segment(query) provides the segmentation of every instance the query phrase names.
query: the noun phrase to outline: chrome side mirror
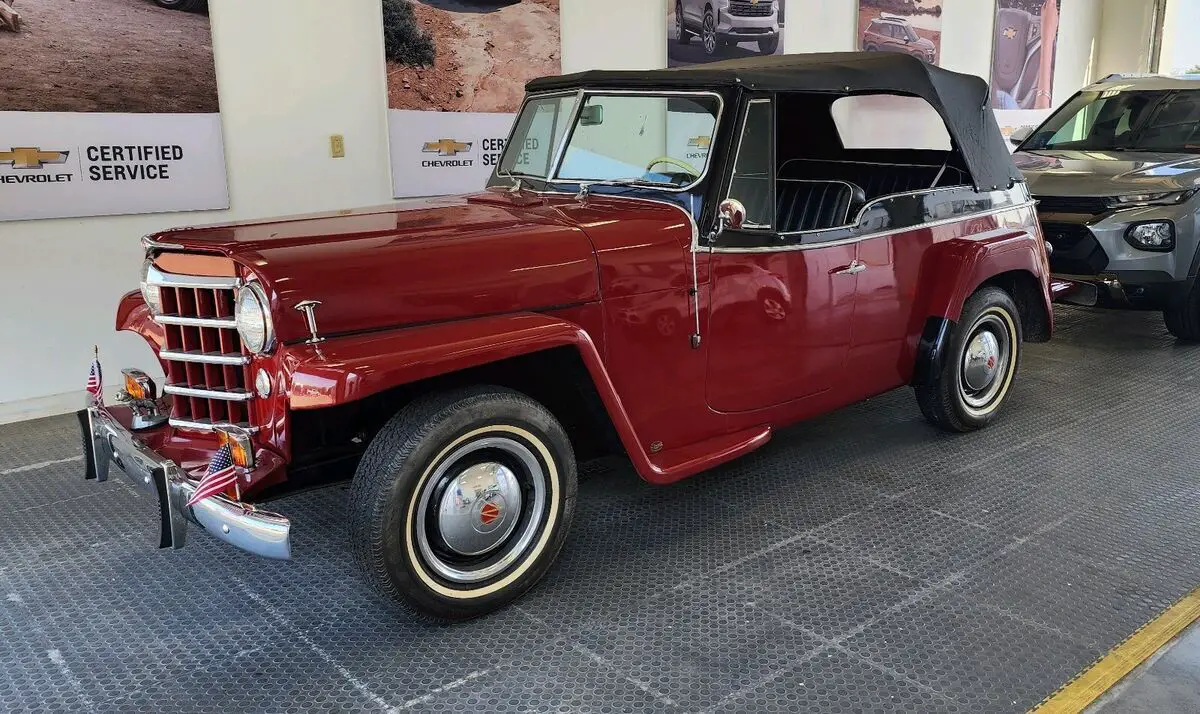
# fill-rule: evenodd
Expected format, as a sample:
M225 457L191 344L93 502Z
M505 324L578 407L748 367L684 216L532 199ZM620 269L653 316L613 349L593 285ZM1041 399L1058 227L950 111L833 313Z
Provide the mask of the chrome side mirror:
M743 204L739 201L735 199L726 199L718 205L718 228L716 234L719 235L727 229L740 230L744 224L746 216L746 210Z

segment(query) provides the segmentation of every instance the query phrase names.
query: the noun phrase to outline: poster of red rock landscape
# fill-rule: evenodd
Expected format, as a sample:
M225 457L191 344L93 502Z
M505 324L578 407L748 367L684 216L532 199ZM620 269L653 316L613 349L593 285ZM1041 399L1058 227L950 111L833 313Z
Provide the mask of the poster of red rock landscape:
M932 64L939 64L941 48L942 18L943 0L860 0L859 6L858 41L857 45L859 50L903 53L915 56Z
M388 91L390 148L395 198L452 194L482 189L499 158L515 113L519 108L528 79L561 73L559 0L382 0Z
M157 3L151 0L38 0L5 5L9 12L0 16L0 221L216 209L227 208L229 201L210 21L203 2Z

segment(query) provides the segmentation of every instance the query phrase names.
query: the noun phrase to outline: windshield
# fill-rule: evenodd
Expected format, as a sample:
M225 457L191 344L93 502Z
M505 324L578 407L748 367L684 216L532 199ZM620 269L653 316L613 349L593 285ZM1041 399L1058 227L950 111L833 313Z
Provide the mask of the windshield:
M1200 90L1158 90L1148 91L1124 90L1108 90L1080 93L1060 109L1021 146L1023 150L1058 149L1093 151L1137 151L1200 152Z
M683 188L697 182L706 172L721 104L716 95L673 96L646 94L587 94L576 114L576 95L534 99L527 102L516 122L514 132L500 165L498 176L518 175L546 180L576 183L591 182L644 183ZM568 137L557 175L551 176L562 137ZM574 126L567 130L574 115Z

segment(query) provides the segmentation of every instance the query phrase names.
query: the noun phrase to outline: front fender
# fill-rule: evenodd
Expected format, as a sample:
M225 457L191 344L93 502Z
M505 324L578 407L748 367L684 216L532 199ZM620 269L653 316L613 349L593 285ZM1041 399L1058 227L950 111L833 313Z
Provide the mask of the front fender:
M123 296L118 305L115 323L116 331L129 331L140 335L150 344L156 356L165 344L166 336L163 326L153 321L147 306L139 291L132 291Z
M290 407L295 410L318 409L360 400L393 387L547 349L569 346L577 350L623 446L640 474L651 479L662 474L664 470L652 463L640 443L629 417L608 374L595 343L582 327L561 319L537 313L521 313L337 338L326 342L288 346L281 356L284 370L289 376L287 394Z
M290 346L282 356L284 371L290 375L288 394L290 408L297 410L325 408L360 400L394 387L551 348L572 345L596 352L589 336L579 326L563 320L535 313L514 314L385 331L338 338L326 342Z

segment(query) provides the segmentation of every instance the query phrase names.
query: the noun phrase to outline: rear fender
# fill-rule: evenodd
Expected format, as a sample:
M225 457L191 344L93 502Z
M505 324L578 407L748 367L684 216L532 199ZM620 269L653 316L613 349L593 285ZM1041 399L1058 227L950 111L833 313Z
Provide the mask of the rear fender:
M955 239L936 245L930 250L929 261L922 272L931 278L921 282L928 286L923 304L925 308L916 315L923 321L929 318L943 318L956 323L960 320L964 303L980 286L1005 274L1027 273L1037 282L1038 308L1045 317L1047 327L1053 325L1048 264L1042 239L1026 231L1005 231L993 238L977 239ZM952 280L943 277L954 276Z
M322 343L287 346L280 357L288 379L287 396L291 410L322 409L361 400L392 388L544 350L568 346L577 350L622 444L641 476L652 477L658 470L641 446L630 420L590 336L580 326L555 317L534 313L520 313L336 338Z

